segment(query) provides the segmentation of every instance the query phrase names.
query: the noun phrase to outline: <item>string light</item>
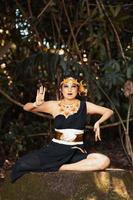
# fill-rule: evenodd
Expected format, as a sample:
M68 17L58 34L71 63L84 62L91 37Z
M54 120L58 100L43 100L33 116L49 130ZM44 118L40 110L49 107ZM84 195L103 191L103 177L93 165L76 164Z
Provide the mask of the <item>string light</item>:
M5 31L2 29L0 29L0 33L3 33Z
M5 34L9 34L9 30L4 31L7 33Z
M17 48L15 43L12 43L11 45L11 49L13 50L17 50L15 49Z
M1 69L2 69L6 68L6 64L4 63L1 64Z
M42 47L40 46L42 46L40 41L38 41L38 46Z
M85 56L83 59L84 62L87 62L88 60Z
M86 56L87 58L87 54L83 54L84 59Z
M52 53L55 53L57 51L54 49L50 49L51 54Z
M9 86L11 86L13 82L11 79L8 83Z
M63 49L60 49L58 52L59 55L63 55L65 53Z
M64 61L67 61L67 56L65 56L64 59Z
M83 75L83 73L80 73L79 76L82 77Z
M5 74L7 74L7 71L5 70L2 72Z
M1 42L1 46L4 46L5 44L5 40L2 39Z

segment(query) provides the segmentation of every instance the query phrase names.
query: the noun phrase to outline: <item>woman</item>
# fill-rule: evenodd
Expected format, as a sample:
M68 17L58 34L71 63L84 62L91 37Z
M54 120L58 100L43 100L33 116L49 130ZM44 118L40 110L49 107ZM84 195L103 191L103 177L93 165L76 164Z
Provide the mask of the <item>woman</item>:
M43 112L51 114L53 116L54 120L55 135L50 144L46 147L24 156L17 161L14 166L12 172L11 177L13 182L21 176L28 172L42 172L64 170L92 171L97 170L102 170L109 166L110 162L109 158L103 154L95 153L88 154L84 151L83 142L83 137L87 114L97 114L101 115L100 119L94 124L95 140L101 140L100 133L100 124L109 118L110 118L113 113L114 112L110 109L96 105L92 103L78 100L76 97L85 91L84 85L80 81L80 83L75 79L71 77L68 77L61 82L60 86L60 90L62 94L63 98L58 101L44 101L45 89L42 85L37 92L36 101L33 103L29 103L25 104L23 108L27 111L38 112Z

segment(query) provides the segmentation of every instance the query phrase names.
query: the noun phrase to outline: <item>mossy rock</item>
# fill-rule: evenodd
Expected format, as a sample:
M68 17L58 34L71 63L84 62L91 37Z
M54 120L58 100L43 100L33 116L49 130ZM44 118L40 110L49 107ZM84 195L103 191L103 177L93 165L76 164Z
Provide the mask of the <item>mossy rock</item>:
M117 171L113 170L113 171L89 172L60 172L38 173L30 173L25 175L18 180L14 184L11 183L8 175L1 189L0 200L133 200L133 172L129 171Z

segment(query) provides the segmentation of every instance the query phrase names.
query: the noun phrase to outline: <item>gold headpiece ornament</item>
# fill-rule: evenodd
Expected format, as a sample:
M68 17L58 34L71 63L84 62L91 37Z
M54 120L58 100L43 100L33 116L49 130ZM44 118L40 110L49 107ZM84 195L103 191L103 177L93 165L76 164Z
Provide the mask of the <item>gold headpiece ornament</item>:
M60 87L61 86L66 83L72 82L72 83L77 85L79 89L79 95L83 95L86 96L87 95L87 91L86 84L83 83L83 80L79 82L77 81L78 80L72 77L69 77L65 79L60 83Z

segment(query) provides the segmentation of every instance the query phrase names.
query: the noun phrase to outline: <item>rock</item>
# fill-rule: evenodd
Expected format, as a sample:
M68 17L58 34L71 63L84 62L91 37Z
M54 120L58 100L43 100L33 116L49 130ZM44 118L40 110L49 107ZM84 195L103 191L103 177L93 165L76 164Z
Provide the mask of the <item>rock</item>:
M30 173L25 175L18 180L14 183L11 183L8 175L1 189L0 200L133 200L133 171L113 170L108 171L92 172L70 172L66 171L62 172L37 173Z

